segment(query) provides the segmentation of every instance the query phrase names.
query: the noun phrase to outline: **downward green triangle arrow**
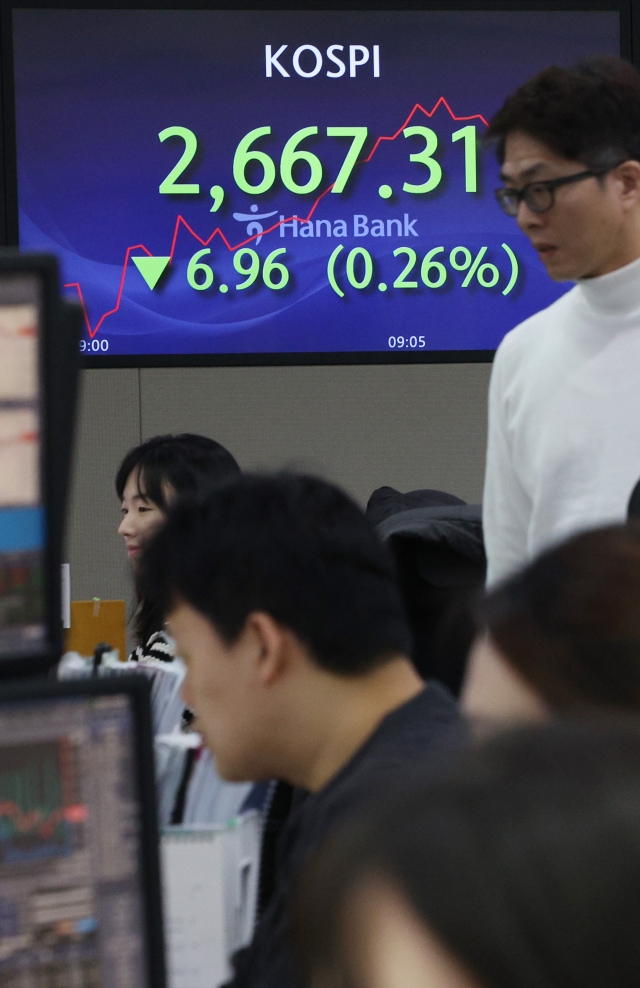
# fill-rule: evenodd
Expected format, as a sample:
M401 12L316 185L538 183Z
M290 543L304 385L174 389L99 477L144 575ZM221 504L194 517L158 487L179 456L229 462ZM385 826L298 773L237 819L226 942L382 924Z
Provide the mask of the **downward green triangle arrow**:
M149 288L153 290L170 261L170 256L133 256L132 259Z

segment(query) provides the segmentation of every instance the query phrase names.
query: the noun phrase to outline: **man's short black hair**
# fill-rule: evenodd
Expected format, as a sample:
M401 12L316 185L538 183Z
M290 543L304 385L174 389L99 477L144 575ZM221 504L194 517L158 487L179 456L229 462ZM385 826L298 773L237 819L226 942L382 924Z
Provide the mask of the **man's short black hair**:
M573 68L549 67L530 79L511 95L492 119L485 137L488 142L495 141L499 162L504 162L506 138L510 132L521 131L540 141L564 158L581 162L591 168L607 168L628 159L640 160L640 73L629 63L617 58L599 58L581 61Z
M168 521L151 542L140 565L139 578L141 594L159 601L166 615L182 599L208 618L219 635L229 644L238 638L250 613L261 610L292 631L319 665L337 674L361 674L381 664L391 655L410 652L410 637L390 557L363 511L339 488L310 476L281 473L272 475L245 475L208 492L182 501L170 511Z

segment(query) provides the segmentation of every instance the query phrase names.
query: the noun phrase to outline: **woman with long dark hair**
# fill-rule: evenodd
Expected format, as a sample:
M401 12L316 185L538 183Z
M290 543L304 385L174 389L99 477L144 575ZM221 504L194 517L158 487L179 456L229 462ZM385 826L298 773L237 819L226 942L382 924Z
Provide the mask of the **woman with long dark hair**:
M130 450L122 462L116 476L116 491L122 506L122 519L118 531L124 538L129 558L135 571L136 561L148 540L163 523L170 504L180 497L240 475L240 468L231 453L219 443L205 436L187 433L179 435L159 435ZM137 646L131 656L132 660L149 657L170 661L173 657L173 645L163 629L164 620L153 600L139 599L134 620Z
M134 573L141 554L150 538L163 525L172 504L181 497L233 479L240 475L240 468L231 453L220 444L204 435L187 434L156 436L129 451L122 462L116 477L116 490L122 506L122 519L118 531L123 536ZM219 777L209 751L204 746L171 749L166 738L163 743L157 742L159 808L161 823L200 823L221 822L237 814L251 790L251 785L226 783ZM176 657L174 642L164 628L164 616L154 600L138 596L134 622L136 644L129 661L156 660L172 663ZM191 720L190 710L183 711L183 729L188 731ZM152 694L154 717L166 709L160 700L156 705ZM161 734L165 733L156 721L156 730ZM168 729L169 735L178 726L172 724Z

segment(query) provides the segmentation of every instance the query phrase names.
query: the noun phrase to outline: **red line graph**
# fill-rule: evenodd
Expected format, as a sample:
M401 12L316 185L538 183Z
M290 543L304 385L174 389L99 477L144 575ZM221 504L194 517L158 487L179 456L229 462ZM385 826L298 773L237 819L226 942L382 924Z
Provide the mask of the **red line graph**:
M11 820L17 834L25 834L36 831L41 838L50 839L59 823L64 819L72 823L80 823L85 821L88 816L87 808L81 804L75 804L70 806L55 808L46 817L40 809L31 810L24 813L16 803L12 801L0 802L0 818L4 817Z
M323 198L333 189L333 182L316 199L306 217L300 217L296 214L279 221L261 233L257 233L234 245L230 244L222 229L217 226L206 240L200 237L180 214L176 217L170 252L170 265L173 261L179 232L182 225L203 247L208 247L215 237L219 236L229 251L233 252L256 240L258 236L265 236L285 224L295 220L304 223L309 222ZM132 251L143 250L149 257L154 256L144 244L136 244L126 249L116 301L113 308L103 314L92 329L80 283L76 282L65 284L65 288L76 289L83 310L85 322L90 339L94 338L107 318L118 312L121 304L127 270ZM454 113L445 97L441 96L429 112L420 103L416 103L407 118L397 131L391 135L378 137L369 155L356 163L363 164L369 163L382 142L395 141L409 124L414 115L420 110L428 119L433 116L439 107L443 106L455 122L479 120L487 127L489 123L482 114L474 114L467 116L459 116Z

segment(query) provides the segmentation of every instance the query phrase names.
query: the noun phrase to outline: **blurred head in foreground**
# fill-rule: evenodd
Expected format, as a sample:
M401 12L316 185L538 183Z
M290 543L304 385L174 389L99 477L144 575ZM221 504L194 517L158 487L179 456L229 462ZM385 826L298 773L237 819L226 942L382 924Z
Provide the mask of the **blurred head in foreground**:
M471 717L499 721L541 720L559 713L629 712L640 709L640 524L611 526L580 534L547 551L521 571L487 594L478 611L487 634L477 639L471 653L462 700L465 711Z
M203 496L179 502L142 557L139 576L142 593L159 601L187 670L183 699L197 713L197 723L215 757L220 773L229 780L279 778L315 791L348 759L385 714L421 691L424 686L407 657L410 639L390 557L361 509L343 491L319 479L292 474L246 475Z
M583 988L636 988L640 979L640 726L612 720L609 724L563 723L508 732L467 751L448 775L422 783L396 797L375 817L364 820L332 841L311 861L299 882L294 927L302 974L310 988Z

